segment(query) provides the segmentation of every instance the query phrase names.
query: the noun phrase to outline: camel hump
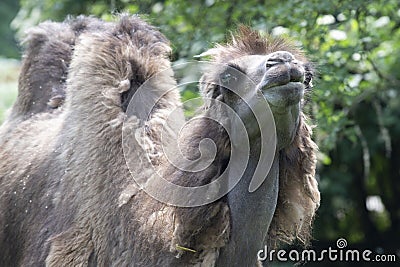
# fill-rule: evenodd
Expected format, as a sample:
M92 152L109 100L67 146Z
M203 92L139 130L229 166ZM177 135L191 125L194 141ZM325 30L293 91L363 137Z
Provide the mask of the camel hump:
M18 88L18 97L12 109L9 119L19 118L24 120L36 114L46 112L50 113L63 105L66 93L66 83L69 66L77 39L80 34L86 31L97 31L105 28L107 24L100 20L92 17L82 16L70 17L63 22L59 22L45 21L27 31L25 37L22 39L21 44L24 50Z
M35 114L43 112L49 112L53 109L61 105L65 92L65 86L68 67L71 57L72 51L75 41L75 34L68 24L47 21L40 24L27 32L26 36L22 42L24 49L21 72L19 77L18 96L11 113L11 117L28 118ZM54 103L58 100L59 103Z
M137 91L144 83L148 85L143 91L147 90L144 96L146 101L139 105L153 105L153 98L158 99L160 95L175 86L170 60L171 48L168 40L156 27L149 25L146 21L135 15L119 14L112 25L106 26L104 30L87 31L79 36L76 41L68 72L65 106L65 110L77 112L84 112L87 117L96 106L105 113L112 107L125 112L130 101ZM146 83L151 77L158 77L150 82Z

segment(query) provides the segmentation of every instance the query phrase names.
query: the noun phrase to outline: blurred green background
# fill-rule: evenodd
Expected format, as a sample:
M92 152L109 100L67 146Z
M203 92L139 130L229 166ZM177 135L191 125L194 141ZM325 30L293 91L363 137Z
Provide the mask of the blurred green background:
M257 29L277 35L289 36L302 46L317 67L317 76L313 83L315 87L306 104L306 111L316 125L314 137L320 147L318 177L322 194L322 202L315 222L313 247L319 251L330 246L336 248L336 240L341 237L347 239L349 248L368 248L378 253L396 253L400 256L400 31L400 6L398 0L377 1L337 0L326 1L272 0L267 1L255 0L240 1L206 0L181 1L175 0L156 1L104 0L19 0L2 0L0 7L0 123L4 118L4 113L16 97L17 80L21 55L20 48L15 40L21 38L26 29L46 19L61 21L68 14L92 14L107 20L112 19L113 12L125 11L142 14L171 40L174 49L173 60L177 62L185 62L209 48L216 42L225 42L238 23L248 24ZM183 100L196 96L192 90L182 91ZM324 263L324 266L346 266L350 263Z

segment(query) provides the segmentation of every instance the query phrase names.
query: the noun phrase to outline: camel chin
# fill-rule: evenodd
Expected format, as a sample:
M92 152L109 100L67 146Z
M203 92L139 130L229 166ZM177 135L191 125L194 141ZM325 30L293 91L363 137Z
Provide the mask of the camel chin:
M290 82L286 84L266 89L262 89L263 94L270 106L273 111L279 112L279 111L283 112L291 106L296 105L300 102L303 97L304 93L304 84L300 82Z

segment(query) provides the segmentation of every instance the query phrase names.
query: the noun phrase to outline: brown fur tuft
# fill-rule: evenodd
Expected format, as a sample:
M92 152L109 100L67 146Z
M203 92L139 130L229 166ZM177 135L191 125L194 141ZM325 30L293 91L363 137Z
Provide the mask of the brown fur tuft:
M280 152L279 196L276 210L269 229L268 240L270 247L277 247L279 242L292 243L297 239L304 245L307 246L311 238L312 223L316 212L320 204L320 193L318 189L318 184L315 178L315 172L317 160L316 157L317 146L311 138L312 134L312 127L306 124L306 117L302 113L298 130L294 140L291 145Z
M297 58L304 61L307 61L303 52L296 47L292 42L286 39L278 37L273 37L268 34L263 34L248 27L243 25L240 25L236 33L232 34L231 40L228 44L224 45L217 44L216 47L209 50L201 54L200 56L210 56L215 61L219 63L226 63L234 58L236 58L247 55L265 55L277 51L286 51L292 53Z

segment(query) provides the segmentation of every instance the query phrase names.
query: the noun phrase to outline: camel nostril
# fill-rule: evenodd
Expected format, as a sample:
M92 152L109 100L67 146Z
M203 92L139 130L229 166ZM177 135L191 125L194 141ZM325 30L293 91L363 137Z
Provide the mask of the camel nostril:
M266 67L269 68L273 67L275 65L283 63L284 62L278 61L274 61L268 60L266 63Z
M305 72L303 68L300 68L296 66L291 66L290 71L290 81L293 82L304 82L305 76Z

